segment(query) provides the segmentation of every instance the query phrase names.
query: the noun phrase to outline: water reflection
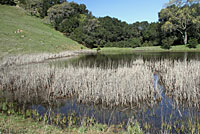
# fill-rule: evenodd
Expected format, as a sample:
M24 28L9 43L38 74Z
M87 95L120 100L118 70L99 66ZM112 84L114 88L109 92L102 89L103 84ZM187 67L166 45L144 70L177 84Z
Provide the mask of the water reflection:
M74 59L68 60L60 60L62 61L57 60L56 62L51 63L51 65L63 66L67 67L69 64L74 66L75 67L91 67L112 68L117 68L120 66L125 65L131 67L135 60L139 59L143 59L143 61L160 61L166 59L173 60L186 61L194 59L192 60L200 60L200 53L196 52L136 52L132 54L116 54L112 55L106 54L100 54L84 55Z

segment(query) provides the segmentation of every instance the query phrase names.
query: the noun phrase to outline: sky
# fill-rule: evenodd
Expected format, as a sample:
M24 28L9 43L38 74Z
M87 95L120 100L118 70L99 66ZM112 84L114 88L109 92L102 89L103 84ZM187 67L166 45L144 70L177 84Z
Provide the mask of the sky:
M101 17L108 16L117 18L120 20L125 21L130 24L135 22L140 21L157 22L158 20L158 12L165 6L163 5L170 1L168 0L66 0L69 2L73 1L80 4L84 4L86 5L88 10L92 12L93 15L97 17Z

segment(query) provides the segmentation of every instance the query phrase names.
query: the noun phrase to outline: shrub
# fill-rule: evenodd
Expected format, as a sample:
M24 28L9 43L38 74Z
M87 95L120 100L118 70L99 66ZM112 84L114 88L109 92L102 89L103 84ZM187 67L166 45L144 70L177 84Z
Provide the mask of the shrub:
M113 47L113 43L111 42L107 42L104 47Z
M153 43L150 41L146 41L141 45L144 47L153 46Z
M141 39L139 38L131 38L130 40L129 38L130 47L135 48L136 47L140 47L141 45Z
M196 48L196 47L198 44L198 40L194 38L191 39L187 42L189 43L187 47L192 48Z
M162 44L161 48L166 49L170 49L171 48L171 44L172 46L173 44L176 39L175 37L168 37L162 40Z
M97 47L97 51L98 53L101 49L99 44Z

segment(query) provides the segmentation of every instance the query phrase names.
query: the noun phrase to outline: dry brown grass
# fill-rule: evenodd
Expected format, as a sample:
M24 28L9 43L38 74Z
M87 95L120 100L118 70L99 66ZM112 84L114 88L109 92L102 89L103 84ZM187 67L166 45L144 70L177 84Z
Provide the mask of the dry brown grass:
M0 88L8 91L15 91L16 97L22 100L30 100L37 98L41 98L48 101L52 99L76 96L78 101L86 103L91 102L97 104L103 104L107 106L123 105L124 106L140 106L141 102L151 106L156 102L155 94L159 95L159 90L154 90L154 81L153 76L156 71L159 75L166 89L167 94L172 96L175 101L179 104L184 100L186 100L198 106L199 102L200 72L200 61L190 61L186 62L165 60L157 62L148 61L144 62L140 59L133 62L132 67L122 65L115 69L105 69L94 67L95 68L83 67L76 67L70 66L66 68L62 68L50 67L47 65L40 64L21 66L10 68L3 68L0 74Z
M75 56L79 55L83 53L85 54L88 53L95 53L95 51L91 50L87 49L89 50L81 50L71 51L67 51L56 53L49 53L33 54L27 54L19 55L21 54L10 56L8 56L4 57L1 61L0 59L1 64L0 62L0 68L4 68L12 66L21 65L29 64L34 63L40 63L45 61L48 60L63 58Z
M167 60L163 61L159 62L161 63L156 63L157 69L157 70L161 70L162 74L161 73L162 79L162 80L166 89L167 93L169 96L173 96L174 101L175 99L176 104L182 103L186 103L185 102L191 106L194 105L198 107L199 107L200 93L200 61L193 60L189 61L172 61Z
M131 68L124 66L120 67L116 69L112 69L90 68L85 67L79 68L74 68L72 65L67 68L51 68L47 66L43 65L29 65L21 67L12 68L4 69L0 75L0 86L5 90L11 90L19 93L16 94L24 95L19 98L27 98L28 100L34 96L41 97L48 99L51 97L61 97L72 96L77 95L79 102L86 102L103 103L107 105L128 105L134 103L139 104L139 101L149 101L149 98L153 99L154 97L153 77L153 73L148 66L144 66L141 64L136 64ZM137 62L141 62L140 60Z

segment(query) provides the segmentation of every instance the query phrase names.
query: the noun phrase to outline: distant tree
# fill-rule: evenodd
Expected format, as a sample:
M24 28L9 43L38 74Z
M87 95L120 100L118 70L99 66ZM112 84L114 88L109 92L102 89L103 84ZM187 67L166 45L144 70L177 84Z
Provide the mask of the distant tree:
M144 42L148 43L148 46L156 46L160 44L160 24L158 23L150 23L147 27L142 33L143 41Z
M99 26L99 22L98 19L95 18L90 19L89 18L82 24L83 25L83 28L86 33L89 33L95 30ZM84 25L83 24L84 24Z
M167 4L167 8L162 9L160 13L159 14L159 20L162 24L162 30L165 31L170 31L170 32L174 31L178 31L182 36L182 37L184 44L187 44L188 38L188 31L191 27L191 26L195 24L200 23L200 16L194 16L194 13L195 15L197 11L195 8L191 8L193 4L199 3L199 0L169 0L171 1Z
M84 4L80 4L80 5L74 2L70 2L70 4L69 2L70 6L74 9L76 13L81 14L88 14L88 10L87 10L85 5Z
M81 27L77 27L79 28L76 28L70 36L70 38L78 42L79 43L80 43L86 46L86 43L85 45L84 41L86 37L86 36L83 31L83 28Z
M69 36L74 30L76 28L79 26L79 21L77 17L72 17L64 19L60 24L59 22L58 29L59 31L65 33L65 35Z
M188 34L189 38L196 38L200 44L200 24L198 23L195 24L194 23L188 31ZM196 17L200 16L200 4L194 4L190 7L193 8L195 8L196 11L195 14L192 14Z
M75 11L68 2L64 2L64 3L58 5L54 5L54 6L48 9L48 18L54 27L57 29L59 25L63 20L72 16L75 14Z
M46 16L47 16L47 11L52 5L53 7L53 4L52 0L14 0L16 4L30 12L31 14L32 15L43 18Z

